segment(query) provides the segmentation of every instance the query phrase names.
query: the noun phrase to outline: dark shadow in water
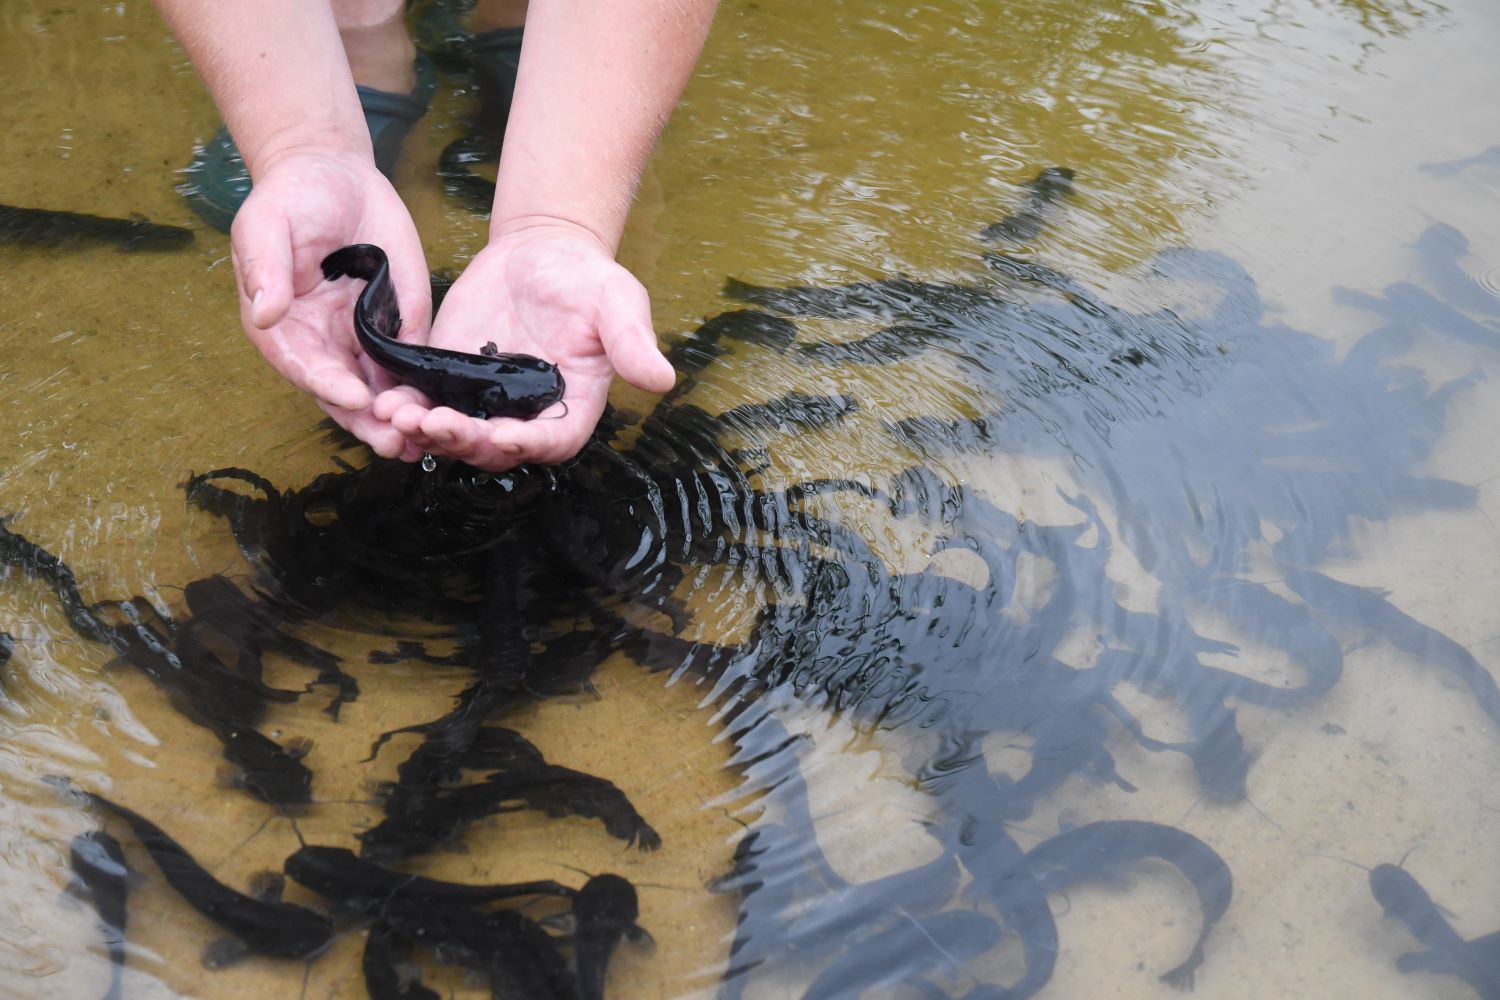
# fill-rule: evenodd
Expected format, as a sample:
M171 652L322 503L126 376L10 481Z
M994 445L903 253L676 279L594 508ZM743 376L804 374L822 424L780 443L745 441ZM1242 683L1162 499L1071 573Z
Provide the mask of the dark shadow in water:
M255 729L274 704L301 695L262 684L258 657L272 648L317 672L310 685L334 690L330 712L359 693L353 675L296 636L298 624L337 616L375 630L370 612L396 611L431 623L424 634L385 637L370 658L465 666L472 674L447 715L404 730L424 737L382 794L386 819L361 838L366 863L381 864L457 843L471 820L520 808L595 818L618 840L652 850L661 837L610 780L551 765L503 720L536 699L583 688L606 655L623 649L650 670L695 677L711 691L738 750L734 763L767 808L714 888L739 897L740 919L721 996L738 997L757 977L806 983L806 997L843 997L902 981L936 996L945 982L972 998L1033 996L1053 975L1060 937L1047 895L1155 858L1172 866L1196 889L1201 934L1161 979L1191 987L1233 896L1231 870L1207 843L1167 825L1118 819L1091 823L1024 851L1009 831L1075 776L1134 790L1107 747L1122 732L1148 752L1188 758L1205 798L1242 802L1252 758L1236 723L1239 704L1291 709L1323 696L1342 676L1341 631L1377 636L1453 671L1500 724L1500 694L1487 670L1460 645L1396 609L1381 594L1334 581L1316 567L1348 541L1352 520L1474 504L1471 487L1412 474L1441 434L1446 405L1469 379L1431 389L1420 372L1395 360L1417 338L1454 338L1490 350L1500 334L1453 303L1407 284L1345 298L1381 321L1340 359L1326 342L1267 319L1251 276L1221 254L1181 249L1157 256L1151 284L1188 280L1218 289L1213 310L1128 311L1047 266L990 251L985 278L966 285L895 279L834 288L729 288L761 309L723 313L672 350L681 384L642 420L611 411L585 452L568 464L491 476L448 462L430 473L394 461L344 466L286 492L247 470L215 470L188 481L188 501L225 518L257 575L250 593L212 578L189 585L183 621L152 615L143 602L85 605L67 568L11 530L0 532L0 557L51 583L82 635L111 647L146 673L188 718L216 732L254 794L285 809L308 806L313 778L296 756ZM755 487L760 442L787 430L813 435L858 411L857 398L792 394L713 415L687 402L698 375L734 342L777 351L810 364L893 365L941 351L972 374L981 417L890 420L889 433L930 455L973 448L1071 459L1083 486L1071 525L1028 521L919 464L878 485L832 477L777 490ZM818 847L797 754L777 710L791 701L848 714L863 727L918 727L935 749L911 766L937 807L928 829L941 850L936 861L865 884L841 879ZM491 915L478 942L472 914L433 900L363 904L374 923L366 966L373 990L405 951L433 942L500 982L529 982L537 995L593 994L614 943L634 925L634 899L610 882L577 918L571 967L537 926ZM988 569L983 583L892 570L855 530L812 510L829 493L857 496L937 535L933 549L971 551ZM776 593L740 640L719 644L683 639L694 609L681 597L711 571L729 570L731 590ZM1114 544L1095 502L1115 513L1129 551L1163 585L1153 611L1127 610L1106 570ZM1301 682L1284 687L1214 664L1237 645L1197 630L1201 620L1299 666ZM1185 740L1149 738L1118 697L1121 684L1174 704L1191 725ZM1004 984L975 981L972 962L1006 935L1019 938L1024 960ZM1026 734L1030 766L1021 774L992 773L980 743L992 733ZM796 317L838 316L873 327L862 339L835 344L798 339ZM1023 608L1014 587L1022 560L1048 564L1056 578L1038 607ZM1412 966L1470 975L1473 947L1444 939ZM1436 228L1418 244L1441 285L1459 242ZM1249 578L1249 560L1258 550L1272 559L1286 591ZM1086 660L1065 651L1077 635L1093 637ZM641 626L642 610L672 624L670 631Z
M1476 166L1500 168L1500 145L1495 145L1470 156L1448 161L1435 162L1422 165L1421 170L1442 177L1450 176Z

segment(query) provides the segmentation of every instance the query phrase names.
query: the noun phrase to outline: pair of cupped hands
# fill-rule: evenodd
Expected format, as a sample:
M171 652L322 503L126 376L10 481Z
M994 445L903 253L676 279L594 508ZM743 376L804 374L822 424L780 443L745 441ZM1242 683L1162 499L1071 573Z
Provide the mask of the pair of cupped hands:
M611 246L583 224L542 215L506 220L493 228L489 244L472 260L450 290L438 317L432 323L430 281L419 237L410 214L387 179L365 157L292 151L265 167L235 219L230 238L244 328L267 362L296 387L310 394L333 420L385 457L414 461L426 453L451 457L494 472L530 462L556 463L574 456L588 440L602 413L614 374L647 391L664 392L673 385L674 372L657 347L646 289L614 260ZM434 407L418 390L401 385L360 351L353 330L353 308L364 282L324 280L320 265L326 254L353 243L372 243L386 250L403 320L400 340L477 354L490 341L502 352L533 355L557 364L566 382L565 403L530 421L501 418L481 420L445 407Z

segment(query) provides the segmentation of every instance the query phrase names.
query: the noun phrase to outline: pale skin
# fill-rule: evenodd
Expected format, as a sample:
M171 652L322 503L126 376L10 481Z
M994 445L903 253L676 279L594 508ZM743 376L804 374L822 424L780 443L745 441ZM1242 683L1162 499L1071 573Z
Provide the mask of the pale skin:
M332 418L384 456L414 460L429 451L498 472L526 462L558 462L575 455L593 433L615 374L648 391L665 392L675 376L656 344L646 289L614 259L635 187L656 139L690 74L712 17L716 0L531 0L488 0L477 13L494 25L525 18L526 40L500 165L489 241L455 283L431 329L428 271L413 220L389 183L376 169L354 82L400 91L411 88L410 50L387 43L399 27L401 0L258 0L254 5L155 0L213 95L249 168L255 186L232 225L231 246L245 331L273 368L314 398ZM491 340L501 351L531 354L556 362L567 381L565 404L532 421L481 420L438 406L394 381L359 352L350 320L360 282L324 282L319 265L326 253L356 241L385 247L404 320L400 339L474 353Z

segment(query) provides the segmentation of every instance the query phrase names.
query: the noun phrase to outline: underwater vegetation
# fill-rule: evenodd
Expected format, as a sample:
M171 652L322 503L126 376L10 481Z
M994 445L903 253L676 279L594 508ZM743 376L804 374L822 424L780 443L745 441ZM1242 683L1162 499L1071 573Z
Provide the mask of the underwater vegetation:
M622 651L647 670L700 684L736 750L732 764L766 805L711 888L736 900L740 916L718 994L728 1000L789 976L805 998L856 997L901 982L922 995L1017 999L1038 994L1053 977L1066 924L1048 897L1157 861L1191 884L1198 905L1192 946L1151 970L1178 990L1212 981L1216 926L1234 904L1233 858L1176 826L1124 817L1096 819L1022 848L1013 831L1077 776L1128 792L1137 787L1110 747L1134 743L1133 767L1186 763L1203 799L1242 804L1256 755L1239 728L1241 706L1288 711L1317 702L1341 681L1346 639L1377 637L1449 671L1500 726L1500 688L1463 646L1397 609L1383 593L1339 582L1319 567L1359 520L1473 504L1472 487L1413 473L1441 434L1446 407L1472 379L1435 386L1399 357L1419 337L1500 347L1494 315L1409 284L1342 296L1381 324L1344 352L1269 317L1253 278L1227 256L1184 247L1157 255L1141 284L1208 289L1212 307L1127 309L1022 251L1085 177L1049 167L1023 192L1017 213L985 229L979 273L967 283L893 278L836 286L728 284L725 292L748 307L717 314L670 350L680 384L643 417L610 409L588 447L566 464L489 475L453 462L345 461L298 487L280 487L252 469L214 469L186 480L187 503L223 519L251 568L248 582L213 575L186 584L181 615L136 599L86 601L72 570L11 524L0 526L0 561L48 583L79 634L139 670L186 719L216 736L245 793L293 816L319 808L304 744L265 735L276 707L320 693L331 716L359 696L358 675L394 662L463 668L467 679L446 714L380 735L370 757L396 753L397 733L420 738L376 793L384 816L349 848L307 843L285 861L284 874L329 901L329 914L282 902L274 877L244 893L220 882L152 820L60 779L60 788L124 826L174 890L230 936L204 955L216 967L248 953L301 961L328 947L334 915L368 928L362 971L371 997L435 997L410 971L415 952L476 971L498 996L599 997L616 948L645 936L634 886L618 875L598 873L576 888L550 880L472 886L398 873L390 866L460 844L478 819L520 809L587 818L624 846L656 851L664 839L611 778L554 765L507 721L536 700L585 690L605 657ZM820 434L870 410L857 395L787 393L713 414L688 401L705 370L730 351L769 351L800 365L900 367L937 356L963 366L970 411L876 418L893 444L925 458L886 477L852 477L831 461L823 477L778 485L762 446L773 433ZM863 729L921 732L906 762L930 802L934 860L863 883L839 875L812 834L807 790L780 707L790 703L845 715ZM1399 960L1398 970L1448 973L1496 996L1495 944L1461 938L1404 869L1384 864L1371 871L1372 903L1404 924L1426 950ZM972 451L1069 459L1083 488L1062 498L1076 519L1056 525L1025 516L939 469ZM980 579L898 569L823 499L858 499L984 566ZM94 898L107 936L126 932L122 849L102 832L74 842L74 867ZM421 636L371 635L367 665L343 663L298 634L307 624L387 613L424 620ZM727 591L765 596L746 629L710 641L694 628L701 606ZM1182 739L1153 739L1127 706L1126 693L1171 704L1189 724ZM1107 565L1123 547L1161 584L1148 609L1124 598ZM1434 227L1416 247L1437 286L1464 248L1456 229ZM1274 651L1302 674L1285 685L1224 665L1244 647ZM992 769L983 742L1024 733L1026 765L1012 773ZM271 652L310 672L305 689L268 686L260 665ZM1052 586L1028 605L1016 583L1028 563L1051 567ZM1021 947L1004 979L973 964L1007 938ZM809 336L809 320L853 326L856 336ZM1277 586L1249 574L1255 555L1272 560ZM517 903L551 903L553 916L536 920Z

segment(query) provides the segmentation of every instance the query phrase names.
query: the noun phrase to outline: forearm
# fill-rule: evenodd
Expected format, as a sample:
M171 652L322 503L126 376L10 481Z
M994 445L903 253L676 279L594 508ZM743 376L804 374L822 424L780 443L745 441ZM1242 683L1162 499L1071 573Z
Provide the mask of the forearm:
M658 137L692 71L713 15L717 0L532 0L527 16L525 45L499 169L491 237L544 221L561 219L589 230L613 252L619 242L637 183Z
M320 149L370 156L370 141L334 18L327 0L257 0L247 3L200 0L155 0L156 6L192 60L213 98L254 178L280 154L293 149Z

